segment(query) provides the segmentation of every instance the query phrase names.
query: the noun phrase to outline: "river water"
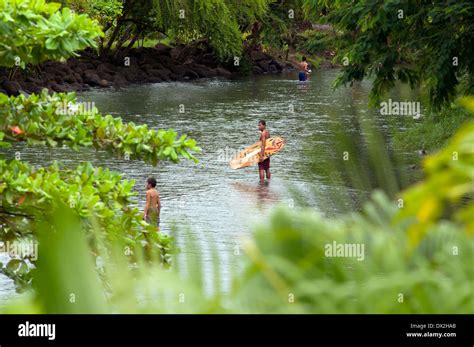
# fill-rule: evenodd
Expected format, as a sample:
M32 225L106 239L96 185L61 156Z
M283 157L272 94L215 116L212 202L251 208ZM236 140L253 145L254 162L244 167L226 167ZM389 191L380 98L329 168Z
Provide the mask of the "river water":
M204 80L182 83L162 83L128 87L120 90L93 90L79 95L80 101L93 102L103 114L108 113L139 124L147 124L151 128L173 128L179 133L185 133L197 140L203 152L198 154L199 164L183 161L178 164L160 163L156 168L138 161L128 161L91 150L82 150L78 154L67 148L52 149L19 145L12 150L21 152L21 159L36 165L46 165L57 159L72 165L85 161L121 172L126 179L136 179L137 203L143 209L145 199L144 182L148 176L156 176L162 200L161 228L164 233L177 226L178 244L182 243L181 233L192 233L197 241L197 247L183 247L183 253L200 253L205 266L211 267L208 254L211 245L216 247L219 255L223 291L229 288L229 272L238 268L240 240L251 234L258 223L263 223L273 207L280 204L289 209L299 206L297 196L304 197L305 204L325 214L337 213L341 206L332 197L344 189L322 175L312 166L308 165L308 150L317 164L318 156L329 155L324 140L331 138L335 113L350 131L356 116L375 119L382 133L391 127L403 127L403 120L382 116L375 110L367 107L370 82L364 82L350 87L333 90L331 86L338 70L322 70L314 73L311 82L303 84L296 81L296 74L292 74L233 80ZM237 170L230 169L228 162L235 152L257 141L259 136L257 125L259 119L265 119L272 136L284 136L289 141L283 151L271 158L272 179L269 184L259 184L257 168L253 167ZM12 295L13 287L8 279L0 276L0 303ZM405 96L402 91L395 91L397 97ZM361 195L367 192L354 192Z

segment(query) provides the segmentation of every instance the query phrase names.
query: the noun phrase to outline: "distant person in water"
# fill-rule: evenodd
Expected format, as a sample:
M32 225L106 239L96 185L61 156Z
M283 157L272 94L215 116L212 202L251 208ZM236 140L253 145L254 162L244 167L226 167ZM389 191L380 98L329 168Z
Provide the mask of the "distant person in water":
M300 70L299 73L299 81L306 81L308 78L309 70L309 66L306 60L306 56L305 58L303 55L302 60L299 65Z
M144 211L144 220L148 223L156 226L158 231L159 231L160 216L161 204L160 200L160 196L156 188L156 179L152 177L149 177L146 182L146 205Z
M267 179L271 179L270 166L270 157L264 159L266 140L270 138L270 133L266 128L266 124L265 120L260 120L258 124L258 128L261 133L259 141L261 141L261 150L259 154L259 173L260 181L264 181L265 175Z

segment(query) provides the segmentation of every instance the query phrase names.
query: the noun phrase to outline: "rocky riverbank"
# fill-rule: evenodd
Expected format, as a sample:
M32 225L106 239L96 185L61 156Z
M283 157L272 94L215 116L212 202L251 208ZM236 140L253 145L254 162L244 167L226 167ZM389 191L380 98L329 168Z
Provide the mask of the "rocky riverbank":
M133 49L126 53L117 54L112 58L101 59L93 51L84 51L79 57L70 59L63 63L55 62L47 62L33 69L18 70L13 78L7 78L11 70L6 69L0 70L0 92L9 95L17 95L22 92L27 93L39 93L44 87L53 92L60 92L83 91L94 87L105 88L113 87L118 88L132 84L153 83L176 81L187 81L202 78L224 77L228 78L246 73L257 75L282 72L293 68L293 64L276 59L261 51L252 51L241 61L232 62L226 65L219 63L209 48L192 46L184 46L170 47L160 44L153 48L141 48Z

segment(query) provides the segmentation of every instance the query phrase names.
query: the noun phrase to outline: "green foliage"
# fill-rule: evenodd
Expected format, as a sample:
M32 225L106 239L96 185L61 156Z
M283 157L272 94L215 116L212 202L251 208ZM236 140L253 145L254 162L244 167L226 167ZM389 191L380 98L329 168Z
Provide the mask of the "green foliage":
M164 33L172 32L176 35L182 35L185 33L193 33L195 38L206 38L220 60L226 60L234 56L240 54L242 47L241 34L235 13L230 10L232 9L236 10L236 7L229 8L226 0L188 0L180 1L156 0L154 9L156 16L156 20Z
M301 30L301 26L304 19L301 0L293 0L289 1L273 2L269 5L269 9L262 19L263 25L261 35L262 42L271 46L281 48L286 47L290 48L295 46L298 34ZM291 12L292 18L289 17Z
M96 270L96 265L89 253L89 246L80 226L80 221L74 213L63 207L60 213L53 214L48 218L44 218L39 228L39 236L40 247L38 253L42 255L38 260L38 267L34 283L36 291L45 300L41 300L41 306L44 311L55 313L79 313L84 309L92 313L106 313L105 295L99 291L101 287L100 279ZM50 293L55 292L54 298ZM58 258L64 260L58 262ZM60 272L62 276L56 276ZM51 234L51 230L56 231Z
M47 214L58 205L68 206L81 220L81 228L88 237L93 253L101 252L106 253L107 247L100 244L118 240L131 250L144 247L159 252L159 261L165 264L170 262L171 240L168 236L156 232L156 227L148 224L143 221L141 212L135 207L130 207L134 202L135 193L133 191L134 181L122 180L121 174L100 168L93 168L90 163L83 164L74 169L69 169L58 163L46 168L33 168L27 164L16 160L8 161L0 160L0 218L4 226L0 230L0 240L18 242L27 239L36 240L39 226ZM21 290L31 283L30 269L27 265L27 259L12 258L1 270L16 281ZM131 255L129 260L136 260ZM94 234L93 230L99 232Z
M132 47L138 39L145 39L161 33L178 43L189 43L205 39L213 49L217 57L223 61L228 60L235 56L240 56L242 49L242 35L241 30L249 27L255 19L262 15L266 10L270 0L247 0L243 1L229 0L182 0L178 1L166 0L158 0L150 1L144 0L134 1L128 0L123 2L121 8L116 1L110 0L106 1L94 1L90 4L82 1L69 1L82 11L90 13L92 17L100 20L106 33L106 40L103 44L104 48L103 53L108 53L115 47L115 54L128 42L128 48Z
M12 67L17 66L24 67L28 64L37 64L47 60L60 60L74 55L78 51L95 45L95 39L102 34L101 30L98 24L85 15L79 15L72 13L67 7L59 11L60 5L56 3L47 3L43 0L32 1L28 0L0 0L0 66Z
M426 179L412 187L403 193L402 198L406 201L405 206L400 212L397 218L409 220L408 229L408 234L411 246L416 246L428 232L429 228L442 220L447 219L458 225L458 230L474 236L474 230L474 123L470 122L464 125L441 151L435 155L428 157L424 162Z
M332 41L335 40L333 36L326 33L314 30L307 30L302 33L298 35L301 43L298 48L299 50L308 52L310 54L314 54L323 52L329 49L334 48L332 45Z
M472 115L463 108L458 105L448 105L438 111L434 110L428 112L419 122L411 119L406 119L406 130L395 133L394 137L396 150L415 153L414 152L423 148L429 151L436 150L444 146L461 125L468 120L472 119Z
M437 106L447 103L456 95L457 88L461 80L465 80L464 92L471 93L474 85L473 80L474 57L471 52L474 41L474 5L471 1L425 2L421 1L405 2L394 0L380 2L374 1L342 1L330 2L323 0L305 0L307 15L311 18L318 18L334 26L339 32L342 49L338 57L339 62L343 64L343 58L347 58L348 62L336 82L336 86L349 83L369 77L373 77L372 99L374 100L393 87L397 80L414 86L423 86L429 95L430 103Z
M53 147L60 145L66 145L76 150L80 147L89 147L93 146L98 149L104 149L122 158L139 159L156 165L159 160L170 160L177 163L180 157L197 161L190 151L200 151L194 139L189 139L184 135L177 139L177 133L172 130L150 130L146 125L124 124L120 118L115 118L109 115L103 116L95 110L88 112L81 110L76 113L73 107L76 103L75 94L56 94L50 95L45 93L38 95L12 97L0 96L0 130L7 134L10 141L27 141L31 144L43 144ZM21 133L14 133L10 129L21 126Z
M89 16L94 19L97 19L99 23L103 26L112 21L113 21L122 14L123 8L123 0L71 0L66 3L71 9L86 13Z
M474 252L473 239L461 233L451 224L433 226L420 248L413 252L407 253L408 236L401 224L389 226L397 206L379 194L375 194L373 202L365 206L364 213L336 220L328 220L309 212L300 211L293 213L282 210L274 214L270 224L266 227L261 227L253 243L247 246L250 262L241 285L241 300L247 303L247 308L250 312L281 313L460 313L474 312L469 280L473 275L469 254ZM365 258L326 257L326 248L334 242L364 245ZM452 246L457 246L464 256L453 255ZM422 251L429 247L429 257ZM399 301L399 293L403 293L403 302Z

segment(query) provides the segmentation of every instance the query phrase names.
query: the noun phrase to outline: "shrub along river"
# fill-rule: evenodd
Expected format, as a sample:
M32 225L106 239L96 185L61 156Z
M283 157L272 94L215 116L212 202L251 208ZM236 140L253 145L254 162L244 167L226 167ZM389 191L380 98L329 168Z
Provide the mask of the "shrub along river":
M144 123L153 129L170 128L195 138L204 152L198 154L199 164L183 161L178 164L160 163L156 168L138 161L129 161L92 150L73 151L67 148L28 147L23 144L15 146L8 155L20 150L22 160L44 166L57 159L71 165L90 160L96 166L104 166L122 173L125 179L136 179L137 203L142 210L145 202L144 184L147 176L156 176L162 201L161 230L168 233L176 225L179 245L182 240L180 233L189 232L195 234L198 247L182 249L183 254L197 252L202 253L204 265L210 267L209 244L215 244L219 253L224 290L229 288L229 271L238 269L239 259L236 250L242 237L248 236L259 222L264 224L271 208L279 204L289 209L299 206L301 200L314 209L330 215L341 211L340 202L333 197L342 191L346 192L349 205L353 196L368 193L361 191L348 191L318 171L318 163L324 164L324 158L340 155L328 145L334 137L335 114L341 121L336 125L350 132L361 130L356 125L358 117L373 119L378 128L387 136L391 127L403 128L404 118L399 116L382 116L377 109L369 109L367 105L370 82L364 82L350 87L333 90L331 86L338 70L321 70L314 73L310 82L302 84L297 81L296 74L277 75L231 80L214 79L182 83L163 83L132 86L120 90L98 89L79 94L80 101L94 103L104 115L108 113L139 124ZM271 135L285 137L288 141L286 147L271 159L272 180L269 184L259 184L257 167L234 170L230 169L228 162L237 151L257 141L259 136L257 125L259 119L265 119ZM0 305L15 293L12 282L0 274ZM403 100L411 97L410 92L398 87L392 94L392 99Z

